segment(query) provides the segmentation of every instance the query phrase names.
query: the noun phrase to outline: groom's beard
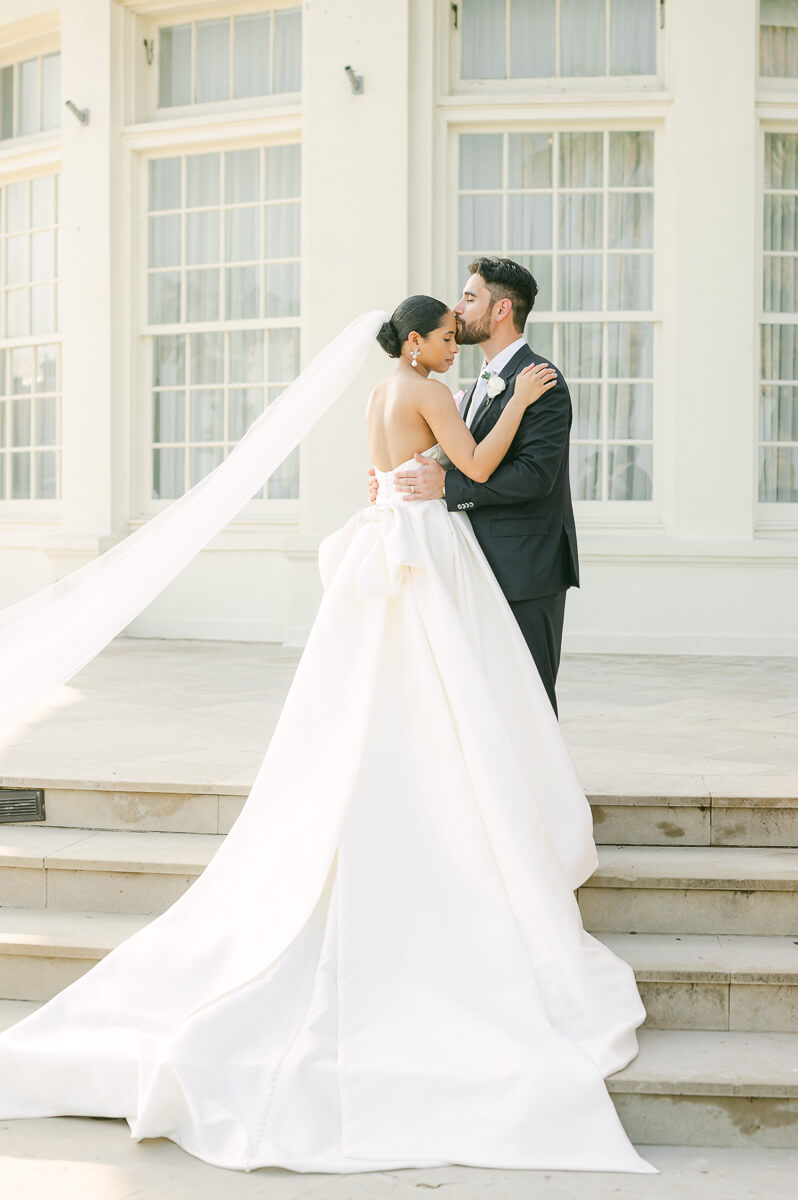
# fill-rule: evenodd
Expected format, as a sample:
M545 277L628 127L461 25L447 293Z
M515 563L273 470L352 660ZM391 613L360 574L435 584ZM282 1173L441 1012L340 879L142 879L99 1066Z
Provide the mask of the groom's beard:
M460 345L470 345L479 344L487 340L491 335L490 318L487 313L480 321L467 324L463 320L458 321L455 340Z

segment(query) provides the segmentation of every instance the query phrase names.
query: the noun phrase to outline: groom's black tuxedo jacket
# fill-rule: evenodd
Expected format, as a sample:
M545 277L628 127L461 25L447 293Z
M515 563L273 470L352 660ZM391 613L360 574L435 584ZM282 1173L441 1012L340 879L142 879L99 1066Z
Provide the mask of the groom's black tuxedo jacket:
M508 600L516 601L551 595L579 583L578 553L569 478L569 435L572 422L572 406L567 384L558 370L557 384L528 408L505 458L485 485L474 482L455 468L448 469L444 486L448 510L467 512L478 540ZM518 373L528 365L549 361L525 346L519 349L500 374L507 387L487 405L484 399L472 422L471 432L478 443L489 433L512 394ZM465 398L461 411L465 414L474 389Z

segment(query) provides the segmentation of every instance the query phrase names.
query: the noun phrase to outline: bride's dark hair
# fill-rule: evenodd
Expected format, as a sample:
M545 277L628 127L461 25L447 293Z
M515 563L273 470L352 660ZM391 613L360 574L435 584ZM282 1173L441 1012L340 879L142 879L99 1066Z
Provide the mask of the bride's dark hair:
M449 306L437 299L426 295L413 295L401 302L395 310L390 319L382 325L377 335L377 341L390 357L396 358L400 356L402 346L412 330L424 337L440 326L443 317L450 311Z

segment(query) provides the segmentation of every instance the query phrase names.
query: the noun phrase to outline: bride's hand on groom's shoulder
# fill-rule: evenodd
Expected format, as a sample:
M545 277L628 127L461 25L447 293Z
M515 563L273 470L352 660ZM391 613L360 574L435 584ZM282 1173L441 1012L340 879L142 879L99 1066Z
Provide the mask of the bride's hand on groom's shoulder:
M547 361L524 368L517 376L513 393L513 397L526 406L533 404L538 399L557 384L557 371Z

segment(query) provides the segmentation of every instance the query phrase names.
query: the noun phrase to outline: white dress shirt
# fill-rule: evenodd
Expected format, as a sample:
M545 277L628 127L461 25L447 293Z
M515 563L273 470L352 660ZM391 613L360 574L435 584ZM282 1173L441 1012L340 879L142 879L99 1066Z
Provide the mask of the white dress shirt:
M524 336L519 336L516 340L501 350L488 362L484 359L480 372L480 377L487 368L493 375L498 375L513 357L526 343ZM477 412L487 392L488 380L478 377L477 383L467 416L466 423L470 428Z

